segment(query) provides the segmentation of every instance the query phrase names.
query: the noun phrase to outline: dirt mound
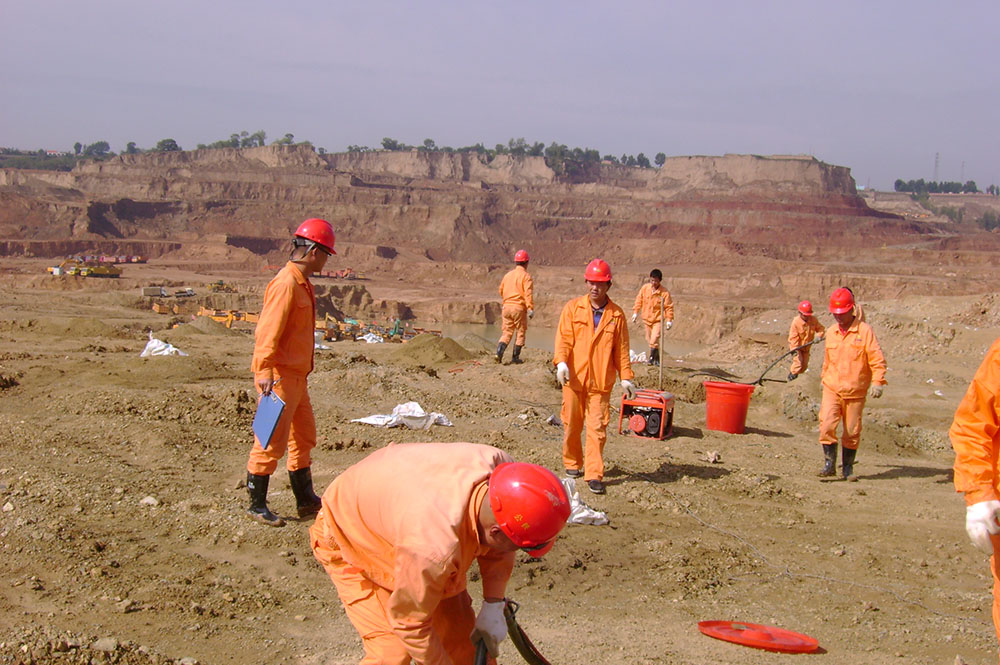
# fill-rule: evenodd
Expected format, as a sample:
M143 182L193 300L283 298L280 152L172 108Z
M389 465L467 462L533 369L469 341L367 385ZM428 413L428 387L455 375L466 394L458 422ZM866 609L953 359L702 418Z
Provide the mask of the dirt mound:
M491 355L495 352L496 346L494 342L474 333L465 333L456 340L463 348L476 355Z
M93 337L126 338L132 334L99 319L87 317L88 318L64 318L54 319L46 318L4 322L3 328L7 330L25 332L33 335L64 337Z
M218 322L207 316L196 316L189 322L181 324L163 333L178 337L188 337L194 335L231 336L242 336L242 333L236 331L228 328L222 323Z
M422 365L452 364L473 358L473 354L453 339L430 334L420 334L404 344L392 354L394 360L407 363Z

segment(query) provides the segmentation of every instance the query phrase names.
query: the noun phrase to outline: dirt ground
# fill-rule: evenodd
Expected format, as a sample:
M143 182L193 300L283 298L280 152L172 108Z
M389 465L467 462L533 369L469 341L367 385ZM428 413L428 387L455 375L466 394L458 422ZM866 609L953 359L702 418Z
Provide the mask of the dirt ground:
M842 664L993 662L996 658L987 560L965 536L963 502L953 489L947 427L972 374L1000 329L993 295L871 301L866 308L891 367L886 395L867 405L855 484L816 478L822 455L816 436L821 348L806 375L792 383L766 382L753 395L743 436L707 430L700 372L722 372L751 381L779 354L793 311L756 312L717 344L668 354L663 385L677 396L674 434L666 441L618 435L616 407L606 450L608 494L593 496L579 480L582 501L610 516L610 526L570 526L543 561L520 556L507 592L521 605L521 624L553 665L573 663L757 664L783 662L789 657L717 641L698 633L699 620L730 620L775 625L818 638L822 652L797 659ZM131 282L44 278L10 264L0 279L0 627L0 663L357 663L363 652L328 579L310 554L306 523L293 520L281 530L261 526L246 518L245 466L253 409L251 375L252 329L154 314ZM560 470L561 428L546 422L561 402L548 351L527 348L524 365L494 365L488 355L495 341L470 336L401 345L337 342L318 352L310 386L320 437L312 468L319 491L348 466L389 441L474 441L502 447L516 458ZM411 400L448 416L455 425L422 431L386 430L349 422ZM272 481L270 507L285 515L295 512L286 474L279 472ZM189 354L185 357L139 357L150 331ZM246 279L236 297L258 303L266 275ZM655 389L659 373L641 365L638 385ZM522 662L508 640L499 662ZM788 370L784 362L767 376L781 379ZM481 299L492 300L495 285L488 284Z

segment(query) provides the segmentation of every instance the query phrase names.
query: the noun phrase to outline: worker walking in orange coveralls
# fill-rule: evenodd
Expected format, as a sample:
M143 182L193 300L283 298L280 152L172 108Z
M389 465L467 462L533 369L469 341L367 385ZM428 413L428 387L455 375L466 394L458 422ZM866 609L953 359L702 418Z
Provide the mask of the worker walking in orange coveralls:
M641 287L635 299L631 320L633 324L641 314L642 320L645 327L645 337L650 350L648 364L653 365L660 364L661 310L662 302L662 325L667 330L672 329L674 313L673 303L670 293L661 285L662 273L659 269L653 269L650 273L648 282Z
M406 665L412 661L420 665L470 665L475 657L475 644L482 640L493 657L498 655L498 644L505 638L504 597L518 548L538 558L549 551L572 511L569 500L558 478L549 470L533 464L513 462L509 455L494 447L469 443L391 443L340 473L323 495L321 510L310 532L312 550L334 583L348 617L362 638L365 654L362 665ZM484 598L478 615L474 613L467 587L467 572L475 559L478 563Z
M862 425L862 414L867 394L876 399L881 397L885 384L886 362L879 344L870 326L856 318L854 312L855 303L852 293L847 288L838 288L831 294L829 308L838 323L825 332L825 355L822 370L823 393L819 416L819 440L823 447L825 461L819 477L836 476L837 428L842 423L842 475L845 480L858 480L853 471Z
M497 363L501 363L506 349L513 336L515 342L510 364L519 364L523 362L519 356L525 343L527 324L527 320L533 317L534 312L533 291L533 281L527 269L530 258L524 249L517 251L514 256L515 268L506 273L499 286L499 292L502 299L502 333L497 347L495 359Z
M822 338L825 333L825 329L819 322L813 314L813 309L810 301L804 300L798 304L798 315L792 321L788 336L789 350L799 349L793 356L793 360L787 380L792 381L807 370L810 356L810 346L805 346L818 337Z
M270 526L284 526L284 520L269 510L266 500L269 480L287 449L287 467L299 517L306 517L318 512L321 502L314 492L311 471L311 450L316 446L316 426L307 387L307 377L313 368L315 316L315 298L309 275L322 270L329 256L334 254L335 235L332 226L327 221L315 218L304 221L295 232L290 260L267 286L260 316L255 331L255 344L251 368L258 393L262 396L274 391L286 404L266 449L256 437L247 464L247 486L250 499L249 516Z
M586 267L585 278L589 290L588 294L569 301L562 310L555 339L555 352L553 361L557 368L557 379L562 386L562 401L561 418L564 424L563 459L566 475L573 478L584 476L592 493L605 494L603 451L606 441L610 410L610 394L617 376L621 377L622 387L629 399L635 396L634 375L630 362L628 326L624 311L606 295L612 284L610 266L601 259L595 259ZM585 450L581 447L581 436L586 427Z
M990 567L994 581L992 614L995 630L1000 640L1000 573L997 566L997 550L1000 546L1000 476L997 463L1000 452L1000 338L993 343L974 377L956 412L949 433L956 455L954 465L954 482L956 490L964 493L966 505L966 530L972 543L990 556Z

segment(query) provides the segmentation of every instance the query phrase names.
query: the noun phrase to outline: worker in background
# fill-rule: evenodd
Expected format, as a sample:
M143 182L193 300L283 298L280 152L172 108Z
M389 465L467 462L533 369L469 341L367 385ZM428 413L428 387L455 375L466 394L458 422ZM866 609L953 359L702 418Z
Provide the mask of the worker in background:
M629 399L634 398L633 372L630 361L628 323L623 310L607 296L612 283L610 266L602 259L593 259L584 270L589 293L569 301L562 310L555 338L554 362L558 381L562 386L561 418L565 426L562 451L566 476L574 478L583 476L594 494L605 494L603 451L606 441L610 410L610 394L617 376L621 377L622 388ZM586 429L585 449L581 447L581 435Z
M469 443L391 443L339 474L323 495L322 508L310 532L312 550L335 584L347 616L362 638L365 654L362 664L405 665L412 662L426 665L473 663L476 643L483 641L494 658L505 635L504 600L517 549L539 558L549 551L571 513L571 504L558 478L549 470L533 464L514 462L508 454L494 447ZM484 598L479 613L474 613L467 588L467 570L477 560Z
M304 220L295 232L289 261L268 284L256 329L252 366L256 389L261 396L273 391L286 403L266 449L256 437L247 462L247 487L250 498L249 516L270 526L284 526L284 520L269 509L266 500L269 480L287 449L288 455L286 463L299 517L306 517L317 513L322 502L314 492L311 471L311 450L316 446L316 428L307 386L307 377L313 368L315 313L314 291L309 276L322 270L329 256L334 254L335 234L330 222L316 218Z
M854 316L855 300L848 289L842 287L833 291L830 298L829 309L838 323L826 331L824 360L822 368L822 398L819 416L819 440L823 447L825 462L818 476L827 477L836 475L837 427L842 424L842 475L845 480L858 480L852 473L862 428L862 414L867 394L876 399L881 397L885 385L886 361L875 335L870 326Z
M997 460L1000 453L1000 338L993 344L974 376L968 389L955 414L949 434L956 455L954 465L954 482L956 490L964 493L966 505L966 528L969 538L975 546L990 555L990 567L994 581L992 614L995 630L1000 640L1000 574L997 567L997 549L1000 545L1000 476L997 466Z
M635 323L640 314L645 328L645 335L649 350L649 365L656 365L660 364L660 352L659 348L661 333L661 302L662 306L663 325L667 331L672 328L674 311L671 295L661 284L662 272L658 269L653 269L650 273L648 282L641 287L635 299L631 321Z
M523 362L520 358L521 350L524 346L528 319L532 318L534 313L533 290L533 281L527 270L529 259L528 253L524 249L516 251L514 258L515 267L504 275L499 287L499 292L502 299L502 334L496 350L496 362L500 364L508 344L516 332L515 345L512 352L511 364L519 364Z
M866 320L864 311L860 303L858 303L851 288L846 286L840 287L846 289L850 293L851 297L855 299L855 303L853 313L856 319L864 323Z
M788 336L789 350L796 350L787 380L792 381L807 370L810 357L810 346L805 346L817 338L822 338L826 330L813 314L813 309L810 301L804 300L798 304L798 315L792 321Z

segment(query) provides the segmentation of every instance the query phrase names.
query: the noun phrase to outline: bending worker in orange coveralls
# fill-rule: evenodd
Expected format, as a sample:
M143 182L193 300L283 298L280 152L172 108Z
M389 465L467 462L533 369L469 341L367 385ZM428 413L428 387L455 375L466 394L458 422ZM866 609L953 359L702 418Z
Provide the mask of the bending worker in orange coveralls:
M515 268L506 273L499 286L499 292L502 299L502 333L497 347L495 359L497 363L502 362L504 352L516 331L515 345L512 352L511 364L519 364L523 362L520 358L520 353L525 343L527 324L527 320L533 317L534 312L533 291L533 281L527 269L530 258L524 249L517 251L514 256Z
M967 505L966 518L966 530L973 544L990 555L990 567L994 581L992 614L995 630L1000 640L1000 573L997 566L997 549L1000 545L1000 525L997 520L1000 515L1000 474L998 470L998 456L1000 452L1000 338L993 344L975 375L955 414L949 433L956 455L954 465L954 482L956 490L963 493Z
M256 437L247 464L247 487L250 498L248 514L256 520L271 526L284 526L284 520L270 511L266 502L269 480L287 449L287 467L299 517L306 517L318 512L321 502L314 492L311 471L311 450L316 446L316 426L307 387L307 377L313 368L315 313L314 291L308 278L312 273L321 271L329 256L334 254L335 235L332 226L323 219L308 219L299 226L294 235L290 260L267 286L260 316L255 331L255 344L251 368L258 393L264 395L274 391L286 404L266 449Z
M569 516L572 506L559 480L551 471L533 464L513 462L509 455L495 447L466 443L389 444L341 473L323 494L322 509L310 531L313 553L332 579L347 614L363 640L365 655L361 665L406 665L412 660L418 665L472 665L476 644L482 639L494 658L507 631L503 613L505 592L518 548L537 558L548 552ZM483 605L476 616L467 587L467 570L477 560L483 589Z
M662 273L659 269L653 269L650 273L648 282L641 287L635 299L631 320L634 324L640 313L645 327L645 338L650 349L648 364L653 365L658 365L660 361L660 352L659 348L661 332L661 301L662 305L663 326L668 330L672 329L674 312L672 299L670 293L661 285Z
M844 479L854 481L853 469L862 427L862 414L867 394L876 399L881 397L885 384L886 361L879 344L870 326L856 318L854 312L855 303L852 293L847 288L838 288L831 294L829 309L838 324L827 329L825 337L825 355L822 370L823 393L819 416L819 439L824 451L825 463L818 476L827 477L836 475L837 427L842 423L842 475Z
M562 386L562 401L561 418L564 424L563 459L566 475L573 478L584 476L590 490L596 494L605 493L603 451L607 437L607 430L610 414L610 394L617 375L621 377L622 388L629 399L634 398L633 372L630 361L629 334L624 311L606 295L612 284L610 266L601 259L595 259L586 267L585 276L589 291L588 295L570 300L563 308L556 333L554 360L557 379ZM586 424L585 451L581 448L581 437Z
M788 336L789 350L799 349L794 356L787 380L792 381L800 374L804 373L808 367L810 356L810 347L798 348L808 344L818 337L822 338L825 333L825 329L819 322L813 314L813 309L810 301L804 300L799 303L798 308L799 315L794 318L791 324Z

